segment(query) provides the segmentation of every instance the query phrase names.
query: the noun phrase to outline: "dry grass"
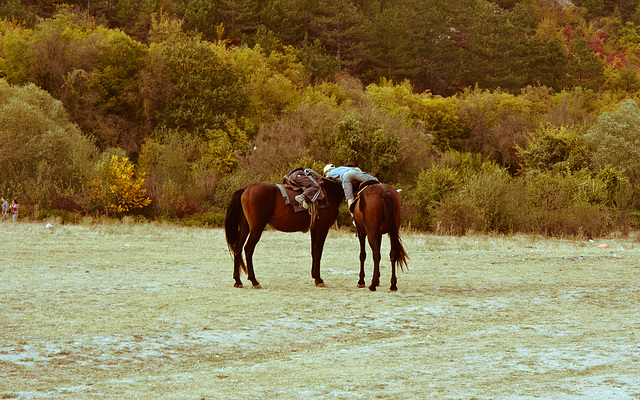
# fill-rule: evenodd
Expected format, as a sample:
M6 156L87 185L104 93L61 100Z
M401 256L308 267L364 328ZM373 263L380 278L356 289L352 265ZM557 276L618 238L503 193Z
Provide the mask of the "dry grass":
M310 275L309 234L265 233L255 255L257 276L265 290L233 289L232 264L221 230L152 225L55 226L47 230L43 224L1 224L5 244L0 251L0 398L113 399L229 399L246 398L389 399L640 398L640 267L640 244L632 239L609 239L607 248L596 247L600 242L538 239L526 236L506 237L479 236L458 238L403 233L411 271L399 275L398 293L389 293L389 267L385 262L379 292L357 289L358 244L348 232L332 231L326 245L322 271L328 289L314 288ZM371 263L367 264L368 282L371 275Z

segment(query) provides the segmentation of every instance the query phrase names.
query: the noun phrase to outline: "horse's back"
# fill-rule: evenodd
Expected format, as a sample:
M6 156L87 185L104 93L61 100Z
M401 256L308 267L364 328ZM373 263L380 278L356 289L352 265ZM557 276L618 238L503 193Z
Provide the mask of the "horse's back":
M381 183L379 184L370 186L361 194L362 198L366 196L367 202L372 202L381 204L386 201L392 203L394 210L400 211L401 202L400 197L397 191L392 187L386 184Z
M393 226L398 226L401 219L401 202L400 197L397 191L389 185L380 183L382 184L371 185L362 192L360 196L360 215L355 219L361 218L365 226L376 227L379 234L384 234L388 232L388 222L391 222ZM386 221L392 217L394 221Z
M295 212L293 206L287 203L281 191L276 184L258 182L247 186L242 196L242 202L244 211L250 226L266 226L267 224L277 230L285 232L290 232L305 231L309 229L310 221L310 217L308 212Z
M275 184L261 182L257 182L249 185L245 187L242 196L242 200L243 204L250 204L253 206L255 206L266 201L266 205L271 205L275 196L279 191Z

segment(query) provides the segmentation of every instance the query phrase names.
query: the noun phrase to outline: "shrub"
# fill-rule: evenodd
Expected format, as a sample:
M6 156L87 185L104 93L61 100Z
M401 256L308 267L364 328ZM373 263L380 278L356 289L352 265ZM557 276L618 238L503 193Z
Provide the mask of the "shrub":
M158 134L155 139L148 139L142 149L139 159L140 170L146 174L145 188L153 201L153 205L157 214L170 218L180 218L197 212L208 207L210 203L214 201L217 186L223 175L220 171L220 159L215 156L209 142L205 142L192 135L182 135L172 130Z
M134 165L130 163L128 158L120 158L116 155L110 155L106 154L102 161L97 164L95 170L95 177L91 180L90 185L93 191L92 202L96 209L119 214L125 213L148 206L151 202L142 186L144 182L144 173L139 173L137 177L134 177Z
M338 123L336 129L333 133L332 160L339 165L350 161L355 162L365 170L375 173L384 173L397 164L399 148L399 138L393 133L388 131L384 126L373 121L363 122L355 115L345 115Z
M575 203L561 210L555 209L536 209L528 211L527 216L527 230L549 236L573 236L594 238L599 237L611 231L610 221L605 210L600 206L593 205L582 203Z
M443 234L463 235L469 232L478 230L482 225L482 219L479 212L469 199L462 197L457 194L451 194L444 199L433 212L433 218L435 222L435 232Z
M3 167L0 185L5 191L3 195L10 197L19 197L21 204L38 205L43 208L48 208L52 199L60 195L72 197L80 204L86 191L86 183L90 176L96 149L69 120L68 116L61 102L54 99L46 92L32 84L22 87L10 86L0 79L0 159L0 163Z
M477 212L477 216L481 225L477 228L485 232L492 232L511 233L519 229L520 212L524 203L520 182L513 179L504 168L500 168L492 164L485 164L484 170L467 181L461 193Z
M523 146L526 140L525 132L530 131L534 125L531 103L524 97L520 98L513 95L498 91L493 92L476 89L465 91L458 101L460 123L465 131L463 146L464 150L469 152L478 153L485 159L489 159L515 172L519 165L519 159L516 152L516 146Z
M546 171L551 170L560 171L565 170L576 171L589 166L589 154L585 143L581 136L573 129L563 126L557 127L549 125L545 125L537 129L530 135L528 145L524 148L517 146L518 155L522 159L523 165L525 171Z
M411 193L410 197L416 214L411 217L411 223L420 227L453 232L460 234L470 230L490 232L512 232L518 229L519 221L519 212L524 202L521 185L513 180L505 169L490 162L482 162L479 157L466 153L450 152L442 156L441 163L421 172Z
M448 167L456 171L456 175L461 179L467 179L480 172L483 170L484 162L480 154L476 153L449 151L441 155L437 163L443 166Z
M197 214L192 215L184 221L185 226L201 226L216 227L220 227L224 226L225 213L221 212L214 212L211 211L203 213Z
M640 183L640 170L638 166L640 162L640 108L634 100L628 99L619 104L617 110L603 114L587 133L585 138L590 146L595 164L601 167L609 165L623 172L633 185Z
M592 177L588 170L583 170L575 173L557 173L549 172L529 175L525 177L527 193L527 202L523 212L524 229L534 232L549 235L585 235L591 237L597 237L609 231L612 227L611 212L606 206L608 192L605 184L602 180Z
M414 187L411 192L410 198L416 207L418 216L414 221L414 227L428 229L433 227L434 221L434 213L440 203L451 194L457 191L460 185L459 178L455 171L452 168L439 165L435 165L431 168L423 171L419 174Z

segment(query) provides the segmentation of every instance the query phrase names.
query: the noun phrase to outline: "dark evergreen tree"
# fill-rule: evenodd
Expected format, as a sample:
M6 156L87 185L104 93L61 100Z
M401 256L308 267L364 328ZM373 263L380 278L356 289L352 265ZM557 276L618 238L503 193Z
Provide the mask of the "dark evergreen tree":
M366 54L367 45L365 41L366 37L366 22L356 6L349 1L337 0L320 0L315 5L312 11L310 23L311 39L319 39L329 53L337 59L339 69L346 68L352 72L358 73L362 64L362 61Z
M418 48L415 44L415 38L413 34L411 12L404 5L386 7L372 17L369 43L370 57L366 60L367 64L363 74L364 81L375 82L381 77L398 81L405 79L416 80L418 65L416 61L416 55Z
M533 52L530 62L530 74L528 80L530 84L547 86L552 88L557 91L562 90L565 79L567 64L567 56L560 42L556 39L552 39L547 41L534 41L534 51L537 47L538 51Z
M566 85L571 87L576 86L597 90L601 88L605 81L604 72L604 68L601 60L591 47L590 47L585 39L579 37L576 38L571 52L568 57L567 69L567 80Z
M514 23L510 13L501 9L495 4L479 1L471 4L466 3L464 13L456 40L464 50L460 80L470 85L477 84L482 88L501 88L515 92L519 91L522 86L528 83L528 65L532 48L526 27Z

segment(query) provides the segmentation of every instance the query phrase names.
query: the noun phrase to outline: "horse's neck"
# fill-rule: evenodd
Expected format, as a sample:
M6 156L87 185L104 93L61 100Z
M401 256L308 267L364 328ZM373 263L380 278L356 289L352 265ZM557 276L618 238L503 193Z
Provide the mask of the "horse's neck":
M337 183L332 181L328 181L325 185L325 190L328 197L330 198L331 202L340 203L344 197L344 193L341 185Z

